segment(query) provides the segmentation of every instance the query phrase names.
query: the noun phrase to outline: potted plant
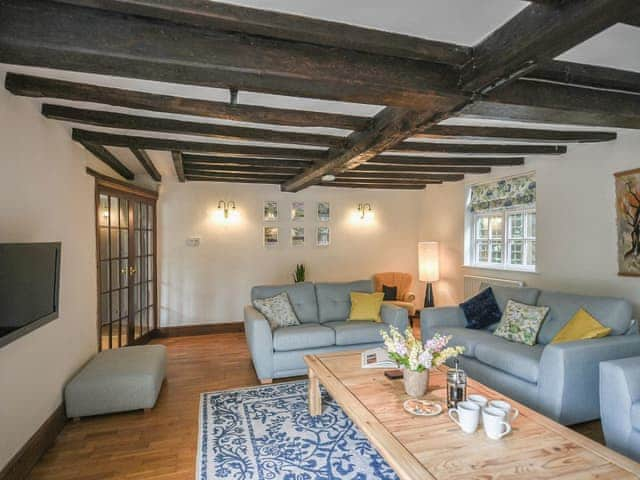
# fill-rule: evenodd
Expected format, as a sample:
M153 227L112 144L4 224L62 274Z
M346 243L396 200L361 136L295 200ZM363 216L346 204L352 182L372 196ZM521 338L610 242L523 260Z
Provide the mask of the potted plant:
M385 330L380 332L383 338L385 347L391 359L397 363L403 370L404 385L406 393L412 397L421 397L426 393L429 379L429 369L443 364L447 359L456 357L464 352L464 347L446 347L452 336L443 336L437 333L423 344L414 337L411 327L408 327L404 335L399 332L395 327L390 326L388 334Z
M294 282L297 283L304 282L305 280L305 268L304 264L297 264L294 272L293 275Z

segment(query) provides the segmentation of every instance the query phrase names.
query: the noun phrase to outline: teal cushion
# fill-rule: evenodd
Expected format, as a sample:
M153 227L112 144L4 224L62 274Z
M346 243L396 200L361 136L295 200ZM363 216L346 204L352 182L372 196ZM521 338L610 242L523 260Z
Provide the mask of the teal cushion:
M256 286L251 289L251 300L262 299L273 297L283 292L287 293L291 304L298 320L302 323L318 323L318 318L317 303L314 285L310 282L303 282L295 284L267 286Z
M315 283L316 295L318 302L318 309L319 321L322 323L333 321L345 321L349 316L351 307L350 292L356 292L373 293L373 282L369 280L341 283Z
M532 346L519 343L510 342L506 340L495 337L501 343L481 343L476 346L475 351L475 358L485 364L531 383L537 383L539 376L539 363L545 346L539 344Z
M382 342L382 338L379 331L383 330L388 331L389 325L384 323L368 321L339 321L323 323L323 325L334 329L336 338L336 345L349 345Z
M301 325L279 328L273 331L273 345L275 351L286 351L299 350L323 347L335 345L335 333L333 329L317 324L303 324Z
M545 305L550 307L549 313L539 333L538 342L547 345L556 335L571 319L579 309L583 308L606 327L612 328L611 335L622 335L628 330L631 324L632 309L630 304L627 300L610 297L598 297L543 291L538 300L538 305Z

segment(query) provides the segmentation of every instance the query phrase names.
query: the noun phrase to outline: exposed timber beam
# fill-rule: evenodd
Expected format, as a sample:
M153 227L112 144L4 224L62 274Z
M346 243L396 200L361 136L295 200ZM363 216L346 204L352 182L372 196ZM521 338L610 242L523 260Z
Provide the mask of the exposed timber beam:
M84 6L102 8L131 15L143 16L217 30L240 32L248 34L325 46L344 48L370 53L457 65L462 65L468 60L471 48L411 36L307 17L204 0L177 1L172 0L63 0L63 2Z
M555 130L520 128L480 126L436 125L421 132L414 137L419 138L444 139L456 139L477 140L490 139L508 141L522 141L540 143L554 143L573 142L580 143L601 142L615 140L617 136L616 132L587 131Z
M134 155L145 170L156 182L161 182L161 175L149 157L145 150L138 149L132 148L131 150Z
M172 151L172 158L176 175L180 183L185 183L185 177L183 164L183 160L181 152L177 151Z
M375 179L400 180L408 182L419 181L429 181L429 180L450 182L448 181L459 181L464 179L464 174L430 174L426 173L422 174L416 173L403 173L385 172L381 173L369 172L362 172L355 170L351 170L340 173L335 177L338 178L366 179L364 178Z
M640 93L640 72L629 71L605 67L562 61L552 61L539 66L534 70L526 74L524 78L528 79L557 82L565 84L586 87L609 90L614 90L631 93Z
M191 177L195 176L217 178L221 178L243 180L259 180L280 183L286 179L286 177L274 175L257 175L250 173L241 173L219 172L210 173L185 170L185 177Z
M514 166L523 165L525 161L524 157L435 157L400 155L388 155L387 154L377 156L370 160L367 164L383 164L427 166Z
M481 166L444 166L400 165L394 165L376 164L371 162L367 162L351 170L355 172L400 172L423 173L459 173L482 174L491 173L491 167Z
M637 6L637 0L582 0L578 1L566 1L555 4L531 4L520 12L474 47L472 58L462 69L460 86L464 91L485 94L500 86L528 73L538 66L550 60L600 32L624 19L628 12Z
M41 113L46 117L52 119L96 126L129 130L136 130L211 137L220 139L243 140L278 143L291 143L301 145L340 147L344 141L344 137L309 133L289 132L285 131L185 121L154 117L149 117L111 112L83 109L57 105L43 104Z
M335 183L359 183L382 184L393 184L404 183L400 180L395 179L373 178L369 178L365 180L360 179L356 178L342 178L329 182L322 182L317 185L327 185ZM421 180L421 181L410 183L408 184L416 184L416 183L425 185L430 184L441 184L444 182L441 180Z
M185 163L183 164L185 171L191 172L217 172L240 173L253 173L256 175L266 175L292 177L302 169L294 169L294 170L278 167L268 167L268 168L252 166L237 166L215 165L196 165Z
M49 0L1 0L0 5L0 62L177 83L344 101L401 106L414 109L447 102L450 96L457 93L457 69L448 65L371 54L335 47L327 47L192 27L171 22L53 2Z
M566 153L567 148L565 146L549 145L526 145L506 144L502 145L496 144L464 144L442 143L420 142L405 142L397 144L387 150L389 151L422 152L435 153L474 154L497 154L520 155L538 154L545 155L556 155Z
M77 141L97 158L107 165L124 178L128 180L134 180L135 176L133 172L132 172L110 152L105 148L103 146L81 141Z
M311 163L310 161L291 160L281 159L244 158L232 157L226 157L199 155L184 154L183 157L185 162L194 165L242 165L249 166L272 167L295 168L307 168Z
M232 156L237 155L243 157L248 157L284 158L317 160L326 158L327 150L302 149L230 144L196 142L158 138L111 134L100 132L73 129L72 135L74 139L111 146L152 150L173 151L203 152L216 153Z
M264 184L281 184L282 180L281 179L261 178L251 178L225 177L195 174L192 174L185 177L187 181L205 181L216 182L239 183Z
M426 188L426 184L413 184L391 183L379 184L366 182L354 183L337 182L323 183L318 186L327 187L347 188L370 189L381 189L404 190L423 190Z
M18 74L9 72L6 76L5 88L16 95L39 98L47 98L95 103L128 108L168 113L217 118L228 120L279 125L310 127L326 127L353 130L365 128L369 121L367 117L310 111L287 109L230 103L156 94L138 91L92 85Z

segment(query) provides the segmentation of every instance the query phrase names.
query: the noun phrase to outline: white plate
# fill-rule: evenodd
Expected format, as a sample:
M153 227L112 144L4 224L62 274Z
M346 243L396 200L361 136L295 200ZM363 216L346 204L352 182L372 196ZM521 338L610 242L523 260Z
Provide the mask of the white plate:
M442 411L442 407L440 403L424 400L413 399L409 399L404 402L403 406L406 411L414 415L419 416L434 416L439 415Z

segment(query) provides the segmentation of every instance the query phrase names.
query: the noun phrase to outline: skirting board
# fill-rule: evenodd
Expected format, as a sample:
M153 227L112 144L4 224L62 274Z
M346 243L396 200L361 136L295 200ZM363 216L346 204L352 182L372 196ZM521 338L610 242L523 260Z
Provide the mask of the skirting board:
M0 472L0 480L24 480L40 458L53 444L56 438L63 428L67 420L63 404L61 404L43 424Z
M158 328L153 334L153 338L165 338L185 336L192 336L214 334L221 333L244 332L244 324L241 322L206 324L163 327Z

